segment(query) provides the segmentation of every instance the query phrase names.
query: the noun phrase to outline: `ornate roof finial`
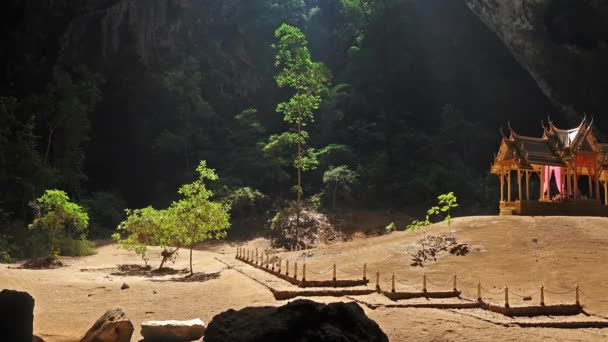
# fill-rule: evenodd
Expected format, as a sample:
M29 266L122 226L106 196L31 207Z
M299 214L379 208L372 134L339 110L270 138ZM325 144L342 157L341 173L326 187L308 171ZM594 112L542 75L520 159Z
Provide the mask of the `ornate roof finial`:
M504 133L502 125L500 125L499 130L500 133L503 138L503 139L507 139L507 138Z

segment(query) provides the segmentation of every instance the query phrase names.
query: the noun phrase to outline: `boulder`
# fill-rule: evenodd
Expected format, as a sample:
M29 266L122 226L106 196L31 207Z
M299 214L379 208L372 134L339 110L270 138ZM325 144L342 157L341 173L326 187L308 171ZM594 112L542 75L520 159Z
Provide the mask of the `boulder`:
M115 309L109 310L101 316L87 332L80 342L130 342L134 329L133 325L130 321L125 313L119 308Z
M228 341L235 342L280 341L323 341L358 342L368 341L381 342L388 341L388 337L373 320L369 319L359 305L355 303L336 303L326 304L318 303L308 300L297 300L280 307L248 307L238 311L228 310L214 317L207 327L204 338L204 342L219 342Z
M0 293L0 328L1 336L0 340L13 341L31 341L33 337L33 321L34 299L27 292L23 292L11 290L2 290Z
M191 341L200 339L203 335L205 328L204 322L197 318L192 320L184 321L169 320L165 321L150 321L142 322L142 327L141 334L145 341Z

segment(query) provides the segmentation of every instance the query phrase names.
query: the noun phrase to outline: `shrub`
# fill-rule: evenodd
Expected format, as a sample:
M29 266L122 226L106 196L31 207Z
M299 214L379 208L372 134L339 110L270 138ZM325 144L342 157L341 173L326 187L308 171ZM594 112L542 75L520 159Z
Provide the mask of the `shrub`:
M58 240L58 244L59 254L63 256L85 256L92 255L97 253L94 243L85 239L75 239L71 237L63 236Z
M9 263L13 261L13 259L11 256L13 250L11 246L9 241L11 237L3 234L0 234L0 263Z
M388 233L386 234L391 233L396 230L396 226L395 226L394 222L392 222L385 227L385 232Z
M79 205L72 202L64 191L58 190L46 190L44 194L31 204L35 211L35 218L32 224L29 225L29 229L39 232L47 232L50 240L50 246L47 255L52 256L56 255L57 238L66 232L73 236L79 235L84 238L88 224L88 215Z

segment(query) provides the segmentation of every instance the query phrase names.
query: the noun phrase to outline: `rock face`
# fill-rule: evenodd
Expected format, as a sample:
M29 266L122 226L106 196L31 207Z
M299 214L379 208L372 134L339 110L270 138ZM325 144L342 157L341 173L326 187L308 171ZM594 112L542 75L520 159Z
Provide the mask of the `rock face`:
M608 104L608 2L599 0L574 1L570 0L526 0L522 1L504 0L465 0L469 7L490 29L494 31L509 49L518 62L530 73L546 96L559 108L571 117L582 112L600 116Z
M2 290L0 293L0 333L3 341L32 341L33 335L33 321L34 299L28 293L11 290Z
M142 327L141 334L144 338L145 341L191 341L200 339L202 337L205 330L205 325L199 318L187 321L177 321L173 320L163 321L152 321L142 322Z
M238 311L229 310L214 317L209 324L204 337L204 342L222 342L226 341L239 342L286 341L333 341L350 342L375 341L379 342L388 341L388 338L376 323L367 317L361 308L355 303L340 303L322 304L313 302L309 300L298 300L279 307L249 307Z
M126 314L119 308L115 309L109 310L101 316L87 332L80 342L130 342L134 329Z
M115 57L122 49L132 49L145 62L161 49L169 49L174 46L176 34L180 27L180 22L178 16L180 9L188 4L189 0L124 0L114 1L88 0L79 5L81 13L69 23L61 39L60 56L64 62L75 61L85 59L91 61L104 61Z

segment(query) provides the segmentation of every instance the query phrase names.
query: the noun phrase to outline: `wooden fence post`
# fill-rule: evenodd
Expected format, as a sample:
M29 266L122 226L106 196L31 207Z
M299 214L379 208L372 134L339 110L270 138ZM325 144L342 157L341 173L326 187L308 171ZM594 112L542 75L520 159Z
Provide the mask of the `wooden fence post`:
M392 287L391 292L394 293L395 293L395 275L393 272L392 277Z
M281 274L282 268L282 262L281 258L278 258L279 265L278 266L278 273Z
M364 263L363 268L363 280L365 281L367 280L366 277L367 266L366 263Z
M334 262L333 267L333 281L336 282L336 265Z
M540 288L540 305L543 306L545 305L544 298L544 285L541 285Z
M423 275L423 287L422 291L426 293L427 291L427 277L425 272Z
M453 291L456 292L457 290L457 276L455 273L453 276Z
M482 302L481 289L481 285L480 281L478 281L477 288L477 295L478 299L477 297L478 302Z
M266 267L268 270L269 266L269 254L267 251L266 256Z
M289 259L286 259L286 276L289 276Z
M307 281L306 280L306 265L304 262L303 267L302 283L303 282Z
M239 257L240 247L237 247L236 253L236 257L234 258L238 259Z
M505 286L505 290L504 288L505 294L505 307L508 308L509 308L509 301L508 290L508 286Z
M579 293L579 285L577 284L575 285L575 289L576 297L575 295L576 303L576 304L580 306Z
M380 273L378 272L376 272L376 289L379 294L381 292L380 287L379 278L380 280Z
M258 259L259 261L258 256L258 248L256 248L255 251L255 262L256 266L258 263Z
M296 260L294 267L294 279L298 280L297 279L297 276L298 272L297 274L298 264Z

